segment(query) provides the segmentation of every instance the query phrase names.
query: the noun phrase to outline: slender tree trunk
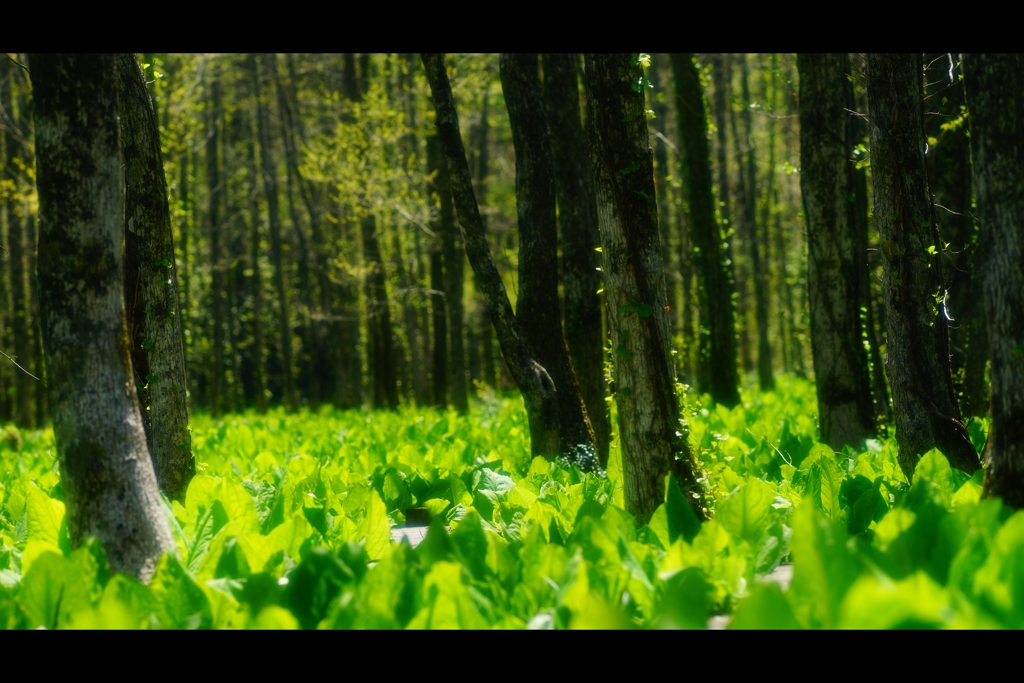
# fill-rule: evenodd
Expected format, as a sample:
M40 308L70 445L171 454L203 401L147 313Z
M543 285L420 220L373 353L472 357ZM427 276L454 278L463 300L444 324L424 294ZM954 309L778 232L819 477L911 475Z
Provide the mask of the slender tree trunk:
M12 183L10 198L5 198L4 205L8 230L8 257L11 299L11 312L10 321L13 345L13 358L25 370L17 370L14 374L14 393L13 420L18 427L31 429L34 425L32 405L33 378L28 374L31 368L30 303L27 285L27 251L31 248L26 245L26 227L31 218L26 208L18 196L21 177L17 160L24 161L25 152L20 139L26 136L20 125L21 115L14 110L13 83L14 79L13 64L4 57L5 64L0 74L0 106L6 115L4 122L4 177Z
M531 435L531 452L551 459L561 455L557 406L554 383L545 369L534 360L525 343L525 336L514 314L500 276L491 258L472 186L472 177L466 158L443 55L435 53L421 55L435 104L437 133L449 173L453 196L469 259L479 288L487 299L488 308L505 360L523 396Z
M564 301L564 330L573 368L593 431L602 468L607 463L611 434L604 374L604 347L601 304L598 248L600 244L593 173L581 120L578 84L579 54L560 53L543 55L544 81L544 105L550 127L562 248L562 281Z
M468 398L465 361L463 289L464 273L463 266L464 254L456 239L455 213L453 205L449 176L445 167L441 164L435 181L440 204L439 227L441 237L444 274L443 279L446 309L448 317L449 355L450 369L448 380L451 403L459 413L464 414L468 411Z
M526 335L527 344L536 360L544 366L555 383L563 452L570 453L579 446L593 451L592 458L597 456L595 439L562 330L558 292L558 278L555 173L550 140L540 88L538 55L531 53L516 54L502 53L500 60L500 75L511 127L516 157L517 222L519 237L519 286L516 315Z
M89 536L98 536L112 569L148 581L161 554L175 548L161 504L135 392L131 390L131 362L125 319L122 245L124 212L118 127L117 68L113 54L85 56L38 54L30 56L35 104L41 251L39 266L42 332L50 378L48 383L70 540L75 547Z
M1018 509L1024 508L1024 197L1021 192L1020 170L1024 165L1024 124L1019 115L1020 94L1024 88L1024 58L1019 54L969 54L964 60L972 125L971 149L974 156L975 179L982 246L981 286L984 298L991 355L991 426L985 450L986 464L984 489L986 496L1001 496L1006 504Z
M280 339L284 394L284 402L288 410L294 411L298 407L294 380L291 318L285 271L284 243L281 230L276 168L271 154L267 115L260 93L260 73L254 66L252 70L253 88L257 109L257 125L261 156L261 168L267 201L271 243L271 253L274 265L274 283L278 301L278 322ZM269 71L273 68L274 61L272 55L264 55L262 59L264 68Z
M221 226L220 210L222 202L221 195L224 190L219 163L221 123L222 117L220 84L215 65L213 68L209 90L209 110L207 114L206 172L208 189L208 211L211 284L211 314L213 328L212 341L212 363L207 402L211 413L216 416L220 414L222 409L223 381L225 372L223 353L224 341L223 334L224 322L223 299L223 271L221 263Z
M754 282L755 315L758 334L758 347L757 366L760 390L765 391L774 390L774 380L772 372L772 352L768 335L767 269L761 264L760 231L767 228L764 224L759 227L755 218L757 193L756 181L757 169L753 132L750 91L746 55L741 53L738 57L741 68L741 92L743 100L744 144L746 151L746 159L741 171L745 176L745 181L741 185L743 196L743 220L749 244L750 268Z
M854 200L853 129L848 123L853 105L852 85L847 78L849 63L847 53L799 54L801 116L800 120L801 186L807 230L811 340L817 392L821 440L838 452L845 444L860 449L865 439L876 436L874 411L860 310L866 269L866 249L862 250L861 229Z
M247 136L247 164L249 172L250 196L249 207L251 227L249 265L252 273L250 283L252 302L252 343L251 352L253 367L253 387L257 413L266 413L268 406L266 383L265 348L263 329L263 287L260 260L260 256L263 252L261 227L262 219L260 215L258 198L259 192L259 176L251 127Z
M892 389L900 465L909 480L921 455L937 446L953 466L971 475L981 464L964 428L950 373L948 320L942 305L942 245L936 228L927 181L924 153L922 65L920 53L902 55L876 54L868 55L867 74L870 115L872 119L871 152L876 218L879 222L887 324L887 371Z
M954 324L950 325L951 364L955 387L964 416L984 415L989 408L984 366L989 359L989 346L985 329L985 316L980 284L976 284L974 275L978 238L972 215L972 185L971 152L963 84L951 54L929 55L928 80L934 81L934 94L928 101L928 107L942 114L926 116L926 134L932 142L927 155L936 209L935 213L945 258L945 307Z
M0 268L4 274L0 276L0 349L6 353L11 349L8 330L11 313L10 291L8 276L10 272L10 254L8 246L12 208L11 194L5 193L0 194L4 201L0 209L0 261ZM11 420L11 410L10 389L12 374L19 371L6 359L0 359L0 421L7 422ZM14 66L9 59L0 64L0 106L6 112L10 112L11 97L10 92ZM9 132L5 130L5 135L0 136L0 145L2 145L2 166L0 166L0 178L13 181L15 177L9 156L13 146Z
M708 382L707 388L716 402L731 408L739 403L734 294L735 290L729 251L716 217L707 140L707 122L703 94L697 69L691 53L675 53L672 57L680 135L683 145L683 178L690 210L690 228L698 262L702 303L701 314L701 334L707 329L707 360Z
M490 78L488 78L483 94L480 122L477 132L476 179L476 193L486 202L487 181L489 170L489 128L488 110ZM486 312L486 303L481 295L479 306L480 320L479 333L481 341L481 371L483 383L492 388L497 386L493 343L494 333ZM482 215L481 219L485 234L487 228L486 217Z
M639 82L643 72L634 54L586 54L586 70L591 157L595 176L611 340L615 350L615 381L627 511L643 522L665 501L666 476L673 473L699 520L705 517L699 467L684 434L687 430L680 414L671 354L671 344L653 174L653 158L648 139L643 91L637 92L629 86Z
M370 347L370 365L374 383L372 400L374 409L398 409L397 379L395 369L392 325L386 287L386 276L376 230L376 218L371 214L366 214L361 221L361 227L364 258L369 270L366 279L367 318Z
M428 172L433 178L431 185L432 203L436 202L437 211L433 214L432 227L436 236L430 248L429 261L430 269L431 307L433 327L433 391L435 404L442 410L448 406L448 346L446 298L445 293L442 248L440 236L444 229L442 224L445 220L445 208L449 209L447 220L451 220L451 202L445 203L445 192L450 186L447 180L447 167L443 155L439 138L435 135L427 138Z
M134 53L119 53L117 57L121 132L126 184L125 217L126 284L135 283L134 289L125 289L125 300L141 303L130 308L128 327L135 375L143 380L139 396L147 442L159 484L169 498L183 501L188 484L195 473L195 461L191 450L184 356L171 221L158 127L144 75Z

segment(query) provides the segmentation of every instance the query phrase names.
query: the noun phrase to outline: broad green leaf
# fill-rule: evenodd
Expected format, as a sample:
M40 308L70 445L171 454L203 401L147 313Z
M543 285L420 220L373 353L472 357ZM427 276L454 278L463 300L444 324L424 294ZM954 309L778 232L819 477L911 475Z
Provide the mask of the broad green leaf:
M358 533L361 539L365 539L364 547L371 559L377 559L382 556L389 545L391 524L387 514L387 509L376 491L372 491L366 515L358 528Z
M190 573L173 554L165 554L159 560L149 587L151 592L157 603L157 615L162 625L167 628L186 629L190 630L213 627L213 619L209 603L203 590Z
M28 529L28 541L37 541L59 547L61 525L64 517L65 507L63 503L50 497L34 485L30 484L27 488L27 499L26 506Z
M794 577L790 590L793 600L794 612L802 626L832 628L838 624L840 604L849 587L856 579L859 573L858 564L846 546L847 532L838 522L833 522L823 517L813 505L803 505L795 511L793 517L793 535L790 542L794 567Z
M946 622L945 614L949 611L949 598L947 593L923 572L918 572L903 580L895 582L885 577L866 575L859 578L850 588L841 605L838 626L842 628L861 629L916 629L939 628Z
M786 596L778 586L771 584L759 584L753 587L749 596L740 601L728 626L728 630L752 630L756 629L785 630L799 629L800 625Z
M457 563L441 561L433 564L424 579L422 589L422 601L424 606L408 625L409 629L456 629L460 630L485 628L487 624L480 612L477 602L471 594L466 584L462 566Z
M700 530L701 525L689 502L680 488L679 483L675 476L671 474L667 487L667 493L665 507L668 523L670 539L674 542L677 538L681 537L688 541L692 540Z
M711 607L712 586L708 582L702 569L694 567L676 573L666 580L661 588L661 597L657 604L653 627L660 629L706 629Z
M769 486L756 478L749 478L746 484L738 491L717 506L716 519L733 535L746 541L755 547L767 530L772 520L774 494Z
M286 609L275 605L269 605L260 611L255 620L255 628L262 630L295 630L299 628L299 624L295 617Z

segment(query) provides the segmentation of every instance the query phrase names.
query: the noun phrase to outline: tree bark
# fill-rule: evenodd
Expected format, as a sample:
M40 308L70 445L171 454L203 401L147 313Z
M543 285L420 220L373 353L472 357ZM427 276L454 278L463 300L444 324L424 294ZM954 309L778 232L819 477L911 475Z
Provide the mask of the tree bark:
M671 344L653 172L653 153L649 146L643 88L636 89L644 74L635 54L587 54L585 62L590 126L590 147L595 179L611 342L614 348L615 384L627 511L643 522L666 500L665 476L674 474L699 520L706 517L697 461L687 444L686 425L680 414L671 352Z
M808 293L811 321L811 340L817 392L821 440L837 452L846 444L860 450L865 439L876 436L875 419L860 310L866 269L866 246L862 243L856 211L853 155L854 129L848 124L853 106L852 84L848 81L849 61L846 53L798 54L800 81L800 180L807 231L808 253Z
M543 54L544 83L543 99L551 136L562 250L562 282L564 301L564 330L572 365L593 431L602 468L607 463L611 434L604 374L604 348L601 301L597 293L601 286L598 251L600 240L593 174L581 120L578 84L579 54Z
M516 158L516 197L519 240L519 288L516 313L526 336L526 342L535 359L545 367L555 384L563 453L570 453L579 448L597 455L595 439L562 329L558 285L555 173L549 134L540 87L538 54L518 54L502 53L500 57L500 75L511 127Z
M671 54L676 90L677 113L683 150L683 178L690 210L690 229L698 263L700 281L702 342L708 349L707 354L701 352L701 362L707 364L707 387L714 401L731 408L739 403L735 311L733 296L735 290L728 244L724 239L716 215L707 138L707 122L703 93L697 69L691 53ZM705 327L709 332L703 337Z
M456 240L455 212L452 199L451 185L447 168L441 163L435 181L440 207L438 226L441 238L445 308L448 317L449 359L448 386L451 404L461 414L468 413L468 397L466 373L466 358L464 340L464 321L463 290L464 272L463 265L464 255Z
M126 189L125 207L126 301L130 347L147 443L160 487L169 498L183 501L187 487L195 473L195 461L191 448L184 358L173 238L158 126L144 75L134 53L118 53L117 58L121 133Z
M30 430L34 425L32 402L33 385L36 381L29 374L31 366L30 308L27 280L27 263L26 227L31 218L26 208L18 195L21 174L17 160L25 161L25 151L20 139L26 137L20 126L21 113L15 113L13 96L14 66L5 56L5 64L0 72L0 108L7 114L4 127L4 177L13 184L11 195L3 201L8 231L8 273L11 298L10 321L14 359L22 369L14 368L14 398L12 416L16 426Z
M531 435L531 450L533 455L554 458L561 455L555 385L545 369L535 361L526 345L524 334L514 314L502 281L490 254L472 185L472 178L464 150L450 85L442 54L424 53L422 57L435 106L437 132L449 173L452 193L470 262L479 288L484 294L495 330L508 367L523 396Z
M284 402L288 410L293 411L298 407L294 380L291 318L285 271L284 243L281 230L278 188L276 170L271 154L269 128L266 109L262 101L260 90L260 73L255 67L251 70L253 81L253 89L257 110L257 125L260 147L261 167L268 208L271 244L271 251L274 267L274 281L278 302L278 320L283 378ZM269 70L274 62L269 55L264 55L262 59L264 68Z
M246 148L250 188L250 202L249 209L251 226L249 264L252 273L249 286L251 290L252 302L252 340L251 355L253 367L253 389L256 409L258 413L265 413L268 408L266 384L265 347L263 327L263 285L260 261L260 256L263 252L261 227L262 221L259 209L259 175L252 132L250 127ZM255 66L253 61L250 66Z
M71 544L76 546L89 536L98 536L112 569L148 581L161 554L175 548L164 513L133 386L125 316L122 244L124 211L118 125L117 68L114 55L33 54L30 58L33 84L40 211L40 255L38 267L43 339L49 372L49 392Z
M758 334L758 345L757 366L760 391L774 391L774 380L772 370L772 351L768 335L767 269L762 266L761 257L760 232L767 229L765 222L759 227L755 218L756 211L757 189L756 181L757 167L753 131L747 60L745 54L740 54L739 58L741 67L741 92L743 100L744 144L746 150L746 159L742 169L745 174L745 181L742 185L743 221L749 242L750 266L754 282L755 316Z
M222 121L220 84L216 66L213 65L208 94L209 99L207 117L206 168L208 195L209 246L211 281L211 322L213 326L212 343L212 364L208 386L207 404L211 413L215 416L220 414L222 409L223 381L225 372L223 352L224 343L223 270L221 263L221 223L220 212L224 190L219 161Z
M361 218L361 227L364 257L368 270L366 279L367 321L370 351L370 365L374 383L372 399L374 409L398 409L397 379L395 369L391 316L386 287L386 275L376 230L376 219L371 213Z
M489 144L490 144L488 111L489 93L491 80L489 75L482 96L482 102L480 122L477 132L477 150L475 167L476 175L476 192L485 202L488 175L489 171ZM493 388L497 386L493 343L494 337L494 332L486 313L486 305L481 296L480 303L480 324L479 333L481 341L481 367L482 379L487 386ZM481 216L485 235L487 226L485 217Z
M941 244L934 220L927 180L924 155L922 64L920 53L904 55L872 54L867 57L868 110L872 119L871 152L876 218L879 224L887 325L887 372L892 390L900 465L909 480L921 455L935 446L943 452L952 466L971 474L981 466L963 423L950 375L948 318L944 313Z
M973 156L983 262L980 269L991 354L991 425L985 450L986 466L984 495L1002 497L1005 503L1017 509L1024 508L1024 194L1021 189L1021 169L1024 165L1024 123L1019 115L1020 94L1024 88L1024 58L1019 54L969 54L964 59L967 91L972 123L971 149Z

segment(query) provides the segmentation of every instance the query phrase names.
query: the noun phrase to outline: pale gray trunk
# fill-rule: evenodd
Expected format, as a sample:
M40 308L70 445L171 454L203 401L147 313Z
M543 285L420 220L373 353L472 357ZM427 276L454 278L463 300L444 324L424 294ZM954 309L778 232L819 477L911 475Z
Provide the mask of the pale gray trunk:
M114 55L36 54L30 60L36 106L35 116L40 214L40 253L38 267L43 340L49 377L48 388L67 514L68 532L73 546L90 536L98 536L113 569L148 581L161 554L175 548L162 507L133 384L125 318L122 248L124 205L118 126L117 73Z

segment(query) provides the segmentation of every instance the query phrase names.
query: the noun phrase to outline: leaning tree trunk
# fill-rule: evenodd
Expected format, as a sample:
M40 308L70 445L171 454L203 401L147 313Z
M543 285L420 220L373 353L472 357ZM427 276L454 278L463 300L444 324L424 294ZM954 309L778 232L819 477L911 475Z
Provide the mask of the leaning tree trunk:
M600 244L593 174L581 120L578 85L579 54L543 54L544 82L543 99L551 136L562 246L562 284L564 292L564 331L573 367L593 430L601 466L607 463L611 432L604 373L604 348L601 301L597 293L601 286L597 248Z
M472 185L472 177L466 158L450 84L442 54L425 52L422 58L435 105L437 132L448 168L452 193L469 258L479 290L483 293L507 365L523 396L531 435L531 450L534 455L554 458L561 455L555 385L545 369L535 361L526 345L524 332L514 314L502 281L490 254Z
M673 473L699 519L706 518L698 462L689 448L676 391L658 224L652 155L647 134L644 93L631 88L644 76L635 54L586 54L586 73L591 156L595 177L611 341L614 347L615 383L627 511L644 521L666 500L665 477Z
M985 495L1002 497L1013 508L1024 508L1024 194L1021 190L1021 170L1024 166L1024 124L1019 111L1020 96L1024 89L1024 58L1019 54L971 54L964 59L972 124L971 148L974 156L975 184L984 261L980 269L991 354L991 425L985 453L987 463L984 485Z
M547 370L555 384L563 453L574 452L577 447L591 450L596 458L595 439L562 330L558 286L555 174L550 141L540 88L538 55L531 53L509 54L500 55L500 78L509 116L516 158L516 196L519 239L519 288L516 314L526 335L527 344L534 356Z
M117 57L121 132L126 184L125 215L126 288L125 297L127 312L142 314L128 317L128 329L135 377L142 379L139 397L149 450L160 486L169 498L183 501L188 484L195 473L195 462L191 448L184 359L173 238L157 121L143 72L134 54L121 52Z
M676 90L677 115L683 147L683 179L690 211L690 227L700 272L701 327L709 330L707 341L702 337L701 343L709 346L707 357L710 393L714 401L731 408L739 403L735 311L734 298L735 288L728 248L716 216L714 193L711 176L704 97L697 69L691 54L671 54Z
M49 378L48 385L70 540L76 546L89 536L98 536L113 569L148 581L161 554L175 548L162 505L131 378L132 373L125 318L122 247L124 210L118 124L117 69L114 55L35 54L30 57L34 93L41 246L38 268L43 339Z
M859 251L861 244L856 213L857 203L850 199L854 191L853 130L848 124L853 103L852 85L847 79L849 61L846 53L798 54L801 111L800 115L801 185L808 240L808 280L812 351L818 400L820 439L838 452L845 445L861 448L865 439L876 435L867 355L863 343L864 330L860 313L866 254Z
M887 370L893 397L900 466L909 480L920 456L933 447L943 451L952 466L971 474L981 466L963 423L950 375L948 318L943 308L942 246L934 220L925 167L922 99L922 55L916 54L870 54L867 59L867 81L871 124L871 156L875 203L874 214L879 224L887 329Z

